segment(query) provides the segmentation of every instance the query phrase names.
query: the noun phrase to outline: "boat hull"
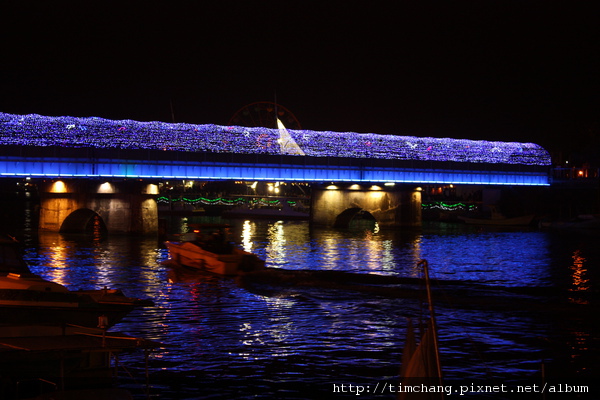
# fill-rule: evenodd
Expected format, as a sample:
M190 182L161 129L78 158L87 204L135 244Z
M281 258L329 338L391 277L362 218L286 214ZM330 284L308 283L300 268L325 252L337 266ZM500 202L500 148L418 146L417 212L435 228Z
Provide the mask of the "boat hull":
M138 305L147 305L123 296L120 300L109 301L104 303L88 293L95 292L96 297L102 297L102 290L78 293L76 292L60 293L7 289L0 289L0 328L30 326L59 327L63 329L68 326L97 327L101 325L106 328L111 327L119 322Z
M101 326L109 328L121 321L125 316L133 310L134 306L108 307L96 307L92 308L82 307L24 306L20 305L10 306L0 304L0 336L31 336L59 334L74 327L95 328Z
M64 331L69 326L92 328L100 327L106 329L116 324L137 306L152 306L152 301L126 297L120 290L111 289L72 291L58 283L46 280L31 272L23 260L18 242L13 238L0 236L0 336L11 336L26 331L28 336L44 334L51 330Z
M58 327L62 329L68 326L95 327L101 326L105 328L111 327L120 321L137 306L145 306L152 305L151 301L126 297L121 291L108 289L79 291L69 291L64 287L55 283L47 281L33 275L22 276L18 275L0 277L0 329L5 330L9 327L37 326L44 327Z
M237 275L243 272L259 269L264 267L264 261L260 260L256 255L236 248L229 254L218 254L205 250L191 242L174 242L168 241L166 244L170 254L170 258L177 264L203 271L221 275Z

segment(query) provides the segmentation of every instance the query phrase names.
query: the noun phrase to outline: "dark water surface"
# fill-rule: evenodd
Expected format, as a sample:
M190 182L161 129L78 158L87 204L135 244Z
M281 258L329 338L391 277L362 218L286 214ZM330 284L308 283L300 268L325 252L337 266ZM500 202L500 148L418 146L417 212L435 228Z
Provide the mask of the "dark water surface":
M132 296L151 298L156 306L136 311L112 329L160 341L166 348L152 352L149 361L152 399L335 398L358 397L352 390L364 389L360 397L395 398L394 394L373 393L387 383L396 385L408 317L416 321L428 314L422 301L393 294L405 286L364 284L372 290L361 291L329 282L292 285L258 284L242 287L233 279L202 275L174 270L160 263L169 257L165 248L157 239L113 236L103 240L82 236L69 236L26 230L22 235L26 248L26 258L36 273L74 289L119 288ZM264 257L269 267L290 269L331 270L378 274L394 277L421 277L416 262L427 259L435 281L437 322L445 381L455 385L491 383L542 385L541 368L544 361L546 380L558 384L580 382L575 378L598 376L598 281L600 257L599 236L529 230L475 228L462 225L431 223L418 230L386 231L371 227L357 227L347 230L311 229L306 222L255 222L235 220L234 239L246 249ZM134 353L121 359L138 380L143 380L144 356ZM184 228L187 220L174 219L169 222L174 233ZM140 398L144 397L133 379L123 382ZM472 398L506 398L478 393ZM528 394L531 399L541 398L541 394Z

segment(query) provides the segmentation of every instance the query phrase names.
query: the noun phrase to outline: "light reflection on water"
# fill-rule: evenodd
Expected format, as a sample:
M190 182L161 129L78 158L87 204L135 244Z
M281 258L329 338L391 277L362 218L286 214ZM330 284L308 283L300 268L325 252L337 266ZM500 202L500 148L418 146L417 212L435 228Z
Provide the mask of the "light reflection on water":
M587 269L585 266L587 260L581 255L581 250L578 249L573 252L573 264L570 268L572 271L572 288L569 290L576 291L590 291L589 280L587 277Z
M150 364L156 392L164 399L207 397L224 398L274 397L282 389L288 398L300 398L305 385L328 394L333 383L371 384L396 379L406 326L406 317L416 318L427 313L418 300L354 292L350 290L297 286L239 287L234 280L175 271L161 264L168 254L156 239L113 237L103 241L43 233L27 249L27 257L35 272L73 288L100 288L106 286L123 289L128 295L153 298L156 306L135 311L114 329L166 343L166 349L153 353ZM455 284L446 286L437 306L439 333L445 375L449 379L504 377L512 378L535 377L543 360L560 365L575 374L591 368L595 356L592 331L598 321L580 309L564 308L573 292L529 293L526 288L585 288L578 292L593 293L595 280L588 267L600 259L593 240L574 241L545 232L484 230L461 226L427 225L421 230L397 231L311 229L306 222L264 222L242 221L234 222L234 239L266 260L267 266L289 269L335 270L418 278L417 260L428 259L434 278ZM139 366L142 362L133 354L124 360ZM171 226L185 227L188 221L176 222ZM552 301L560 302L555 311ZM570 304L582 308L588 304Z

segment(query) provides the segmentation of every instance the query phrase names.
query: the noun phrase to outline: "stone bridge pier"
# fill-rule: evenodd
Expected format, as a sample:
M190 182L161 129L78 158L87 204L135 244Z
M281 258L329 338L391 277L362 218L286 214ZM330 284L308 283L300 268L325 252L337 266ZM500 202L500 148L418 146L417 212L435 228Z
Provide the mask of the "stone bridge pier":
M360 213L365 211L371 214L381 228L406 227L416 227L421 225L421 189L414 185L399 185L389 186L346 184L330 184L332 185L313 186L311 190L311 222L315 225L335 227L347 227L351 220Z
M99 230L112 234L156 234L158 230L158 215L155 195L158 189L156 185L138 180L127 180L110 182L102 181L69 179L48 181L40 189L40 207L39 230L46 231L72 233Z

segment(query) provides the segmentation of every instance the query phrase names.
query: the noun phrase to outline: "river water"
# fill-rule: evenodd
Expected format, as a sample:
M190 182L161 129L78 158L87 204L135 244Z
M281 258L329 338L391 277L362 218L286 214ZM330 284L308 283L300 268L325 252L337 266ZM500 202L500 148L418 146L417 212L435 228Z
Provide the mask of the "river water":
M333 398L363 397L396 398L395 394L381 392L384 385L397 385L401 357L409 318L417 325L428 316L427 306L419 299L401 295L405 285L370 284L359 285L366 291L332 281L306 283L241 285L233 279L196 274L163 265L169 254L159 239L122 236L101 238L90 235L67 236L53 233L39 233L29 225L26 215L23 230L17 234L26 247L26 258L34 272L74 289L120 288L128 295L153 299L156 306L137 310L112 329L162 342L165 347L151 352L149 360L150 398L164 399ZM600 250L597 245L600 236L571 232L548 232L535 229L494 229L444 223L425 223L421 229L385 231L374 225L354 226L345 230L311 228L307 222L232 220L234 241L265 259L268 267L298 270L335 270L394 277L422 277L417 261L427 259L433 281L443 377L451 385L507 384L512 385L570 384L598 375L598 302ZM134 352L121 358L135 379L125 378L122 384L140 398L145 398L140 388L144 378L144 355ZM171 233L181 232L189 222L202 222L200 218L172 218L168 220ZM476 393L473 398L512 398L507 395ZM528 393L526 398L541 398L539 393Z

